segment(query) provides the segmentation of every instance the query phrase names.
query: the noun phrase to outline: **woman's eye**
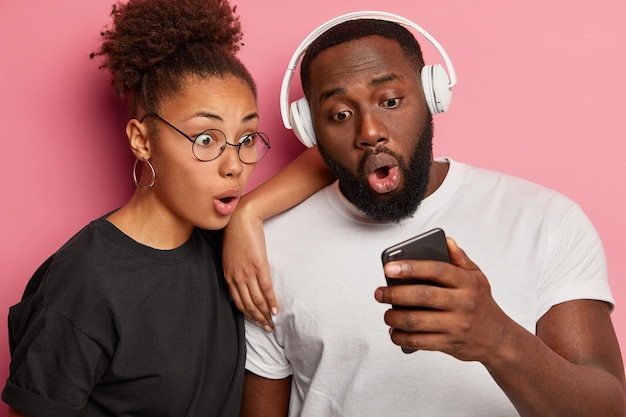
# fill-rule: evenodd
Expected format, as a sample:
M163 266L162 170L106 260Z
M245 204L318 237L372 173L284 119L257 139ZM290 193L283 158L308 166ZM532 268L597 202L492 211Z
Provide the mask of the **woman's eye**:
M256 132L251 134L244 136L240 138L239 143L241 146L248 147L253 146L256 142L258 138L258 134Z
M383 107L392 108L394 108L398 106L400 102L400 99L398 98L390 98L392 99L388 99L383 102Z
M342 111L338 113L336 113L333 117L333 119L336 121L343 121L347 119L352 114L348 111Z
M212 134L208 132L203 132L196 136L195 141L196 144L200 146L209 146L215 143L216 141Z

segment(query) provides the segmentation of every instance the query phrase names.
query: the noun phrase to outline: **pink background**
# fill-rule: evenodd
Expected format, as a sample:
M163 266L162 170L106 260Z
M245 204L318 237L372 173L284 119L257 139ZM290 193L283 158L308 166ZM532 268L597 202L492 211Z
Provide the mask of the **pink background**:
M596 226L604 242L617 306L612 316L622 348L626 352L626 258L622 253L626 228L623 172L616 162L626 150L625 139L626 56L624 52L626 4L623 0L531 0L505 3L500 0L387 1L373 0L318 0L314 2L237 0L245 35L241 56L258 81L262 129L271 135L273 149L258 167L251 187L268 177L304 148L281 125L278 103L279 88L289 58L302 39L322 22L345 12L382 8L415 21L433 35L449 53L459 78L449 113L436 116L435 154L523 177L558 190L579 202ZM0 231L0 382L7 378L9 358L6 323L7 308L19 300L27 280L41 262L90 220L124 203L132 190L131 159L124 133L126 115L109 84L109 76L87 57L98 45L100 31L108 21L112 0L71 0L39 1L0 0L0 177L2 181ZM424 43L427 62L441 62L438 56Z

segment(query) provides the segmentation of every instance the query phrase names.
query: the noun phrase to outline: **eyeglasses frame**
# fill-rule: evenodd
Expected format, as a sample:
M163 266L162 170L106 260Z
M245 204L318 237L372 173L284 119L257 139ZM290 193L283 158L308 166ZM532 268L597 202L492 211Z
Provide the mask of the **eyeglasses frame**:
M161 121L167 125L192 143L192 153L197 160L203 162L209 162L217 159L225 152L226 146L222 147L218 155L211 159L206 160L198 158L198 157L193 150L193 146L195 145L197 137L205 132L213 130L220 132L225 138L225 144L237 148L237 154L240 161L244 164L250 165L255 164L265 157L271 148L268 135L262 132L256 131L244 136L247 137L257 133L266 146L266 150L264 154L254 162L246 162L241 159L240 150L243 143L233 144L229 143L225 133L218 129L214 128L207 129L196 135L196 139L189 136L181 130L154 112L150 112L145 114L138 122L143 123L144 119L148 117L154 117Z

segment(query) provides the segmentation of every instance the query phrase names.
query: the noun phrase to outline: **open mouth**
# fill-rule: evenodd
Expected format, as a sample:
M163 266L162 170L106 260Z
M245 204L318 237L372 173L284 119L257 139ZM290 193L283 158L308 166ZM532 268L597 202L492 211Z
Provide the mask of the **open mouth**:
M391 167L385 166L374 170L374 173L378 179L383 179L389 176L390 168Z
M228 216L232 214L237 206L239 199L237 193L233 192L223 193L221 197L217 195L214 200L214 206L216 211L221 215Z
M400 178L398 166L398 161L392 156L386 153L381 153L370 156L367 160L364 167L367 179L371 189L378 193L387 193L395 190L398 186L400 182Z

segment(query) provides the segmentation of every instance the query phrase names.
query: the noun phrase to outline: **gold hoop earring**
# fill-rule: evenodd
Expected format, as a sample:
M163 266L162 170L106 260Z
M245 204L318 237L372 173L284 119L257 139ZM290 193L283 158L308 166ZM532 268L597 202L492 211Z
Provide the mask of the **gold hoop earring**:
M140 160L139 158L137 158L134 163L133 168L133 180L136 187L142 190L147 190L151 188L155 183L156 177L156 173L154 168L150 161L146 159L141 159L142 162L146 163L150 169L151 171L152 176L151 180L148 185L143 186L139 184L137 177L136 170L137 165Z

